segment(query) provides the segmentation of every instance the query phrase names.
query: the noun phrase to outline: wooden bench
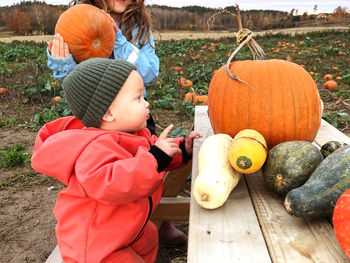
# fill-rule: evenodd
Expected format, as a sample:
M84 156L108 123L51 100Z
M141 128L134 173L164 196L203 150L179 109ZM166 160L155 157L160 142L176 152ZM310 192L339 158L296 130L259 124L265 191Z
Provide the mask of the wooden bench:
M327 219L304 219L291 216L287 213L283 205L283 197L267 190L262 179L261 171L253 174L242 176L240 181L223 206L214 210L207 210L199 206L193 197L191 199L190 208L187 262L193 263L232 262L261 263L266 262L291 262L295 263L314 262L334 263L339 262L349 262L339 245L334 234L332 227ZM194 130L200 132L203 137L194 141L194 149L192 175L192 186L198 173L198 151L205 138L213 134L207 114L207 106L196 106ZM350 144L350 138L326 122L322 120L321 126L314 143L319 147L331 140L343 141Z

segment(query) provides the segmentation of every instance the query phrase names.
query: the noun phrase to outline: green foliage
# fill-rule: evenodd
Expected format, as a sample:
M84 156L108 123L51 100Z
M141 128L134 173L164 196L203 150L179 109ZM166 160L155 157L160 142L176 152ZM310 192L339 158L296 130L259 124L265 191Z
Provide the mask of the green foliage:
M171 131L168 136L169 137L173 138L178 137L186 137L188 135L189 131L183 128L185 127L182 126L180 126L176 128Z
M18 124L18 120L16 118L12 118L2 117L0 119L0 128L11 128Z
M348 114L342 111L337 111L330 113L326 114L322 114L322 118L331 124L335 127L338 127L339 123L339 122L343 122L347 120L348 118Z
M5 150L0 153L0 163L2 167L9 168L22 165L23 164L29 161L30 157L28 153L24 153L23 150L25 150L25 146L21 144L16 144L11 147L6 148Z
M33 118L30 122L28 126L30 128L36 131L38 131L43 125L60 117L64 117L72 115L71 111L67 103L65 98L62 98L49 108L45 108L40 112L36 113ZM63 92L61 92L61 95L63 95Z
M180 119L180 126L183 121L189 122L193 121L195 105L189 101L184 101L185 94L193 90L200 95L208 94L209 85L214 71L225 65L229 55L234 51L237 46L236 41L232 34L232 38L224 38L216 40L210 39L201 39L197 40L187 39L156 42L156 52L160 61L159 77L147 85L147 98L150 104L150 110L159 110L170 111L174 113L174 118ZM52 72L47 68L46 47L45 43L37 44L33 42L13 42L9 44L0 43L0 85L8 88L12 97L11 100L19 103L36 104L40 103L43 110L37 112L28 126L36 130L45 123L62 116L67 116L71 114L66 102L61 83L52 77ZM306 71L313 72L313 77L320 90L321 95L326 96L323 90L323 75L332 74L333 78L340 76L342 80L337 80L339 90L332 94L343 99L350 99L350 70L348 66L350 50L349 48L350 30L347 31L327 31L293 35L281 34L270 34L263 36L256 36L255 40L262 46L269 59L289 59L296 64L303 65ZM243 47L235 57L235 60L251 60L252 57L248 47ZM193 82L193 87L182 88L179 83L181 78L185 78ZM7 127L15 124L15 120L5 119L0 119L0 126ZM347 122L348 117L337 118L339 124ZM57 102L51 100L57 95L63 98ZM338 55L338 51L345 52L343 56ZM181 71L175 71L173 67L179 67ZM323 117L330 120L335 118L330 116Z
M339 97L345 99L350 99L350 90L348 89L343 89L341 90L340 90L335 94Z

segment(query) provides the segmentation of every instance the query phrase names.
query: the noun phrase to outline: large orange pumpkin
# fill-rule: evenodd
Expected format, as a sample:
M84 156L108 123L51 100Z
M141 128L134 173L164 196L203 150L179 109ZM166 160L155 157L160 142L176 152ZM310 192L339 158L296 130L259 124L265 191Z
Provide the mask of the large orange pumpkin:
M253 129L262 134L270 148L284 141L299 140L314 141L321 122L320 98L317 86L312 77L300 66L292 62L275 59L268 60L260 47L252 38L249 30L241 28L236 40L241 44L232 54L226 65L217 70L213 76L209 86L208 101L209 117L214 133L225 133L233 137L240 131L246 129ZM249 47L255 60L236 61L230 64L232 58L246 42Z
M63 12L56 23L55 32L60 34L68 45L70 52L77 63L93 57L109 57L112 53L114 47L115 37L115 32L112 19L104 12L95 6L88 4L78 4Z

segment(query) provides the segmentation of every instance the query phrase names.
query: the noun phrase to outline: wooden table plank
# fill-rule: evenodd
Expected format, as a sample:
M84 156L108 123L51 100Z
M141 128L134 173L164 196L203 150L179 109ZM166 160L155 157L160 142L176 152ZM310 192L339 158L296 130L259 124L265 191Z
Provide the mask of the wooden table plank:
M286 211L283 204L284 198L276 193L268 191L263 181L261 171L250 175L245 175L250 194L252 198L257 215L265 237L265 240L268 246L272 262L330 262L334 263L339 262L349 262L340 247L335 237L333 229L326 219L307 219L299 218L289 215Z
M231 193L228 199L223 206L214 210L208 210L200 207L191 194L189 230L188 252L187 256L188 262L208 263L217 262L257 262L261 263L266 262L271 262L265 242L244 180L243 178ZM195 140L194 145L192 176L192 185L198 173L198 153L200 146L205 138L213 134L207 115L207 106L196 106L195 123L195 130L201 133L202 138Z
M350 138L346 135L330 124L324 120L322 119L320 128L316 137L314 141L317 145L321 147L321 146L329 141L340 141L345 143L350 144Z
M55 249L52 252L45 262L46 263L64 263L61 256L58 246L56 245Z

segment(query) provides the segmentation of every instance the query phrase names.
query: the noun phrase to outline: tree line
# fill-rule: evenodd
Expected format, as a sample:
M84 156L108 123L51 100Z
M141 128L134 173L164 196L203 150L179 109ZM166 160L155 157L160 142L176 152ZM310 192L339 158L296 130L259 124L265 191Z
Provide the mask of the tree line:
M149 5L147 8L153 19L153 28L158 31L169 30L229 30L236 31L238 26L235 15L237 10L233 5L222 9L215 9L197 6L189 6L181 8L177 8L157 5ZM51 5L47 4L43 1L35 1L23 1L17 4L10 6L0 7L0 30L13 32L16 34L52 34L54 33L56 23L59 17L68 7L67 5ZM303 13L298 15L298 9L293 9L289 12L269 10L241 10L241 15L243 26L255 31L279 28L288 28L293 27L299 24L304 24L311 21L323 20L325 22L337 21L350 23L350 14L346 7L338 7L331 13L320 17L319 15ZM317 4L313 10L317 12Z

